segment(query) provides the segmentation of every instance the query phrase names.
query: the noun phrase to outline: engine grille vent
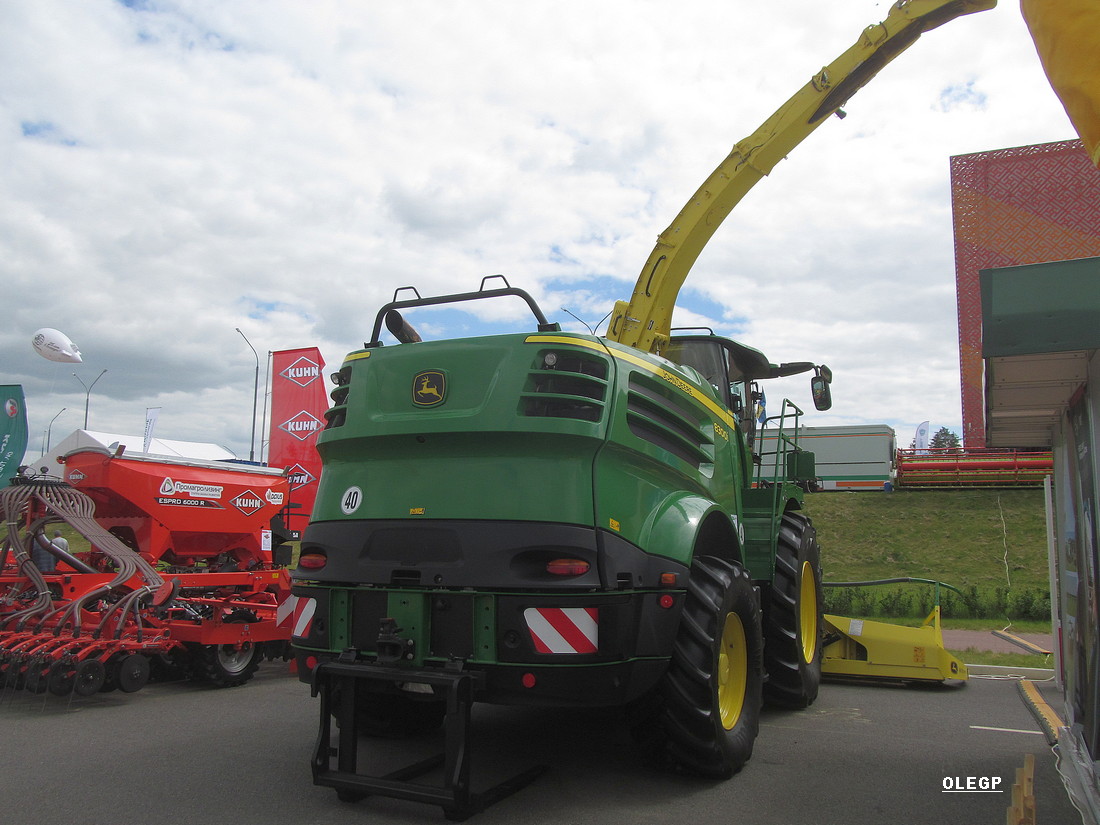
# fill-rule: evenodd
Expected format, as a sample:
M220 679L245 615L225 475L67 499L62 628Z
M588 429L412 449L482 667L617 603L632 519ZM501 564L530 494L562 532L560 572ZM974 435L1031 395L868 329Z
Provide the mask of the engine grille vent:
M521 396L520 412L522 416L564 418L595 422L602 420L606 406L609 364L597 354L553 351L556 360L551 367L546 364L549 351L540 351L536 361L537 367L529 373L524 391Z
M698 470L702 465L713 463L714 455L713 424L708 416L687 406L670 394L670 390L659 380L637 372L630 380L627 407L627 420L630 431L638 437L678 457Z

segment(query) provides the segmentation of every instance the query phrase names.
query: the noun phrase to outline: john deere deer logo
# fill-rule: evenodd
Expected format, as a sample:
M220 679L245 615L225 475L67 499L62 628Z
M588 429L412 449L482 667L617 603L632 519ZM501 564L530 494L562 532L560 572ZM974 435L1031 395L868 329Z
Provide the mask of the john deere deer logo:
M432 406L440 404L445 400L446 388L446 382L444 374L437 370L429 370L418 373L413 379L413 402L419 406Z

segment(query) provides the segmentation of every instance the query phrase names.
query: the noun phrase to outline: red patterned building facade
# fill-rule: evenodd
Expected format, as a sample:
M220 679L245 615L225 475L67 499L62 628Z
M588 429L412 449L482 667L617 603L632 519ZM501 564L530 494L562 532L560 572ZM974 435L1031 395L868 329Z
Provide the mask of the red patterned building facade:
M1100 173L1091 161L1079 139L951 157L950 165L955 248L964 446L969 449L985 447L981 306L978 271L985 269L1100 256Z

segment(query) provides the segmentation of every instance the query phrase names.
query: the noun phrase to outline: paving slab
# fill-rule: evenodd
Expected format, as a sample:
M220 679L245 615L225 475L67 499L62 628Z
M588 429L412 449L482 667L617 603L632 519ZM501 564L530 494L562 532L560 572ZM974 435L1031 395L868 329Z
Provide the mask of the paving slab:
M1024 649L1010 641L995 635L992 631L962 630L942 628L945 645L949 650L960 651L973 650L993 652L1014 653L1028 653ZM1007 631L1045 650L1052 650L1053 639L1052 634L1016 633L1010 629Z

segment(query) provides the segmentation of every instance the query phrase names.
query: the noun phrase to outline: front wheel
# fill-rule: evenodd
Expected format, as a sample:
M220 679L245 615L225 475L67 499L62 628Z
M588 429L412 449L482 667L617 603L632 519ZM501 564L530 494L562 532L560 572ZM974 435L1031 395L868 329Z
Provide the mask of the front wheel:
M678 767L709 778L725 779L739 771L751 756L758 730L763 686L763 644L759 597L746 570L739 564L704 556L693 563L684 609L670 664L660 688L661 724L666 737L665 752Z
M820 551L816 537L816 532L809 519L797 512L783 515L777 544L775 570L765 607L765 665L768 676L764 699L773 706L796 709L808 707L817 698L822 672L823 631Z

